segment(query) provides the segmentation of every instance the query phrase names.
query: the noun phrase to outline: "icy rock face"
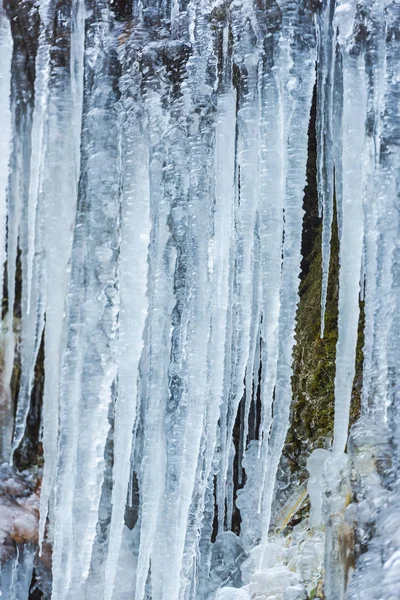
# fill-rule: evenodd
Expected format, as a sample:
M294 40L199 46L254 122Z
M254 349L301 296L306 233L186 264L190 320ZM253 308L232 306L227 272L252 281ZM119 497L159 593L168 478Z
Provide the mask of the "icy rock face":
M399 443L399 166L399 2L392 0L265 0L187 0L131 2L100 0L4 0L0 10L0 94L2 129L0 168L0 282L7 272L1 375L1 459L16 463L26 440L39 357L44 352L44 382L40 432L44 460L42 484L23 501L11 499L21 481L16 475L2 480L2 540L10 552L2 560L1 598L28 600L31 578L51 600L210 600L214 598L302 600L319 589L324 562L326 599L355 598L377 585L377 572L383 567L385 592L391 599L398 581L397 478ZM299 281L309 120L314 86L317 94L318 188L322 226L322 328L327 293L332 220L336 201L340 249L338 345L336 356L334 442L331 450L316 450L308 460L309 482L282 494L275 484L290 419L292 363ZM361 295L366 301L362 417L347 444ZM308 486L312 514L287 536L281 534L306 499ZM14 356L18 356L18 397L12 395ZM51 547L51 576L39 575ZM366 564L374 565L365 579Z

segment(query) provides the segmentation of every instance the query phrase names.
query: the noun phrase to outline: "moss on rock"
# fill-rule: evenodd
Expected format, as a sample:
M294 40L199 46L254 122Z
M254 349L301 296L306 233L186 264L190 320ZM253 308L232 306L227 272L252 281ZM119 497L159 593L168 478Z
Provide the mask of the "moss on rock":
M339 251L339 246L336 216L334 216L331 246L331 257L326 308L324 337L320 338L320 304L322 279L321 228L316 236L312 251L308 258L309 266L307 274L302 281L300 287L300 301L297 314L296 343L294 350L294 363L292 384L293 392L292 417L286 445L286 452L295 470L300 456L308 455L314 448L328 446L333 437L334 411L334 384L336 365L336 347L338 336ZM350 419L350 426L359 417L363 355L363 329L364 321L363 306L361 302L360 318L356 358L356 369L353 389Z

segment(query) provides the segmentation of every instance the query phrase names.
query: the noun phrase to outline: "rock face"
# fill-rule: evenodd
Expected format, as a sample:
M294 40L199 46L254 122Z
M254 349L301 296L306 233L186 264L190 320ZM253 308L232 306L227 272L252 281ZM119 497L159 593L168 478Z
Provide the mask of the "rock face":
M2 599L206 600L227 598L283 600L377 598L381 586L388 600L398 591L397 556L399 405L399 206L399 4L391 0L325 0L221 0L4 0L0 12L0 112L5 134L0 142L0 261L4 283L1 341L0 591Z

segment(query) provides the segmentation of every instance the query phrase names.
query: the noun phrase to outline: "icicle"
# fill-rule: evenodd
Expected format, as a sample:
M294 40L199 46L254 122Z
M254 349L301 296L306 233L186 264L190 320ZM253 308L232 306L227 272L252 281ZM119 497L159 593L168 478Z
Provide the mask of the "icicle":
M277 64L275 69L268 66L271 56L265 56L259 82L261 105L260 138L262 142L260 149L260 230L262 289L262 321L260 332L262 376L261 381L261 413L259 454L261 469L261 480L259 488L259 499L258 512L260 513L267 467L268 443L272 417L272 406L276 375L278 355L278 325L279 321L283 227L283 207L285 188L285 146L286 142L284 97L291 61L287 44L282 41L276 58Z
M260 224L259 219L257 219L253 258L253 309L250 336L250 341L248 362L246 368L244 399L244 403L240 425L239 453L238 460L238 484L242 483L243 470L241 466L242 460L245 454L246 447L249 429L249 417L251 405L253 398L253 393L256 393L258 378L258 361L259 347L262 323L261 311L262 301L262 285L261 252L260 245L261 241ZM260 189L260 202L262 197L262 193ZM260 149L260 161L262 160Z
M0 107L2 118L2 133L0 143L0 297L1 301L0 306L2 306L3 290L4 265L6 258L6 225L7 205L6 198L8 185L12 127L10 104L11 76L11 62L13 42L11 35L10 25L2 7L0 5Z
M120 256L120 309L118 351L118 395L115 411L114 434L114 459L113 472L112 511L106 569L105 600L111 600L117 563L124 525L124 517L128 488L131 453L132 434L137 414L136 408L138 368L143 346L143 334L148 305L146 294L147 286L147 261L150 227L149 209L150 203L149 159L148 131L146 119L140 108L140 90L136 72L129 81L130 75L125 76L125 80L121 82L122 92L122 103L128 106L129 98L133 97L134 103L127 112L123 112L120 117L123 130L122 159L121 237Z
M368 92L368 110L373 118L373 127L366 137L366 164L365 183L363 193L364 217L364 261L365 283L364 298L365 324L364 328L362 404L362 411L367 413L374 403L373 399L376 395L374 388L376 380L376 350L379 343L377 336L377 325L379 321L376 317L380 314L378 289L380 281L378 263L381 246L380 235L383 221L381 215L387 214L384 197L380 191L380 156L382 125L381 115L384 104L386 65L386 31L384 19L384 6L379 2L375 2L371 22L375 34L373 41L371 52L370 80ZM384 402L381 397L377 403L383 407ZM386 321L387 315L382 318Z
M207 528L213 524L207 521L207 517L212 519L214 514L205 516L204 511L217 441L218 421L226 387L224 363L227 340L227 321L229 304L231 296L233 213L235 189L235 129L232 125L236 117L236 94L228 79L223 84L224 92L218 99L218 112L216 124L215 169L215 203L213 233L209 246L209 275L211 280L210 335L208 350L208 382L207 401L198 471L186 537L182 577L183 585L188 588L195 575L195 568L190 557L198 555L199 531L202 527ZM227 73L229 77L230 69L227 65ZM184 598L184 590L180 590Z
M11 165L7 198L7 286L8 298L7 331L5 336L4 359L4 371L5 391L11 393L11 382L14 361L16 337L14 331L14 309L16 289L16 279L18 248L18 239L22 217L22 205L28 195L29 183L31 128L31 112L21 92L12 98L12 106L13 120L12 124L13 136L13 143L10 164Z
M0 140L0 309L3 305L4 265L6 258L6 230L7 208L7 194L9 175L12 128L12 120L10 106L11 74L11 60L13 43L10 28L10 24L0 4L0 112L2 120L2 134ZM12 363L9 359L10 353L6 351L12 344L10 338L13 334L2 324L1 341L4 348L4 361L2 377L3 397L0 403L0 460L5 461L9 459L11 447L13 411L11 393L9 384L10 376L10 367L12 370Z
M226 495L226 483L231 439L238 408L244 392L244 384L251 346L251 326L253 318L256 322L259 317L256 313L257 302L253 295L254 254L258 199L258 112L259 108L257 84L258 74L257 53L250 31L243 32L241 28L249 15L245 8L236 7L232 16L233 46L234 60L243 65L242 80L243 88L240 92L237 116L237 162L236 166L237 188L237 196L235 210L236 233L234 242L236 270L233 281L232 316L232 345L230 350L232 354L231 372L228 376L229 386L226 405L222 408L225 412L222 425L221 472L219 477L217 498L218 506L219 528L223 530Z
M355 368L355 359L359 314L359 283L363 241L363 208L362 203L365 124L367 106L364 59L362 55L354 56L344 47L342 51L343 79L343 90L342 136L343 144L341 161L342 167L342 191L343 195L342 212L342 230L340 238L339 306L338 337L336 356L334 450L339 453L344 452L347 439L351 397ZM340 30L340 42L343 43L345 35L351 32L346 18Z
M249 422L251 406L253 402L256 402L257 387L258 383L260 344L260 325L256 326L253 322L252 340L251 343L251 348L248 365L246 370L245 403L243 413L243 423L241 423L240 453L239 464L241 464L245 455L250 428ZM239 466L238 481L239 485L243 482L242 478L243 469ZM255 432L251 431L251 440ZM258 308L256 313L260 314L260 310Z
M27 250L26 284L27 288L27 298L26 309L28 313L31 309L32 283L34 266L37 209L41 187L42 172L44 167L45 137L45 132L48 103L48 91L50 71L50 48L48 38L49 34L48 27L51 16L52 0L41 0L39 7L40 25L40 31L35 66L35 102L32 126L31 159L27 222L27 233L28 237Z
M15 280L17 253L19 223L20 219L20 208L19 203L8 201L8 214L7 267L8 301L9 309L7 315L6 324L7 330L4 337L4 380L5 392L11 398L11 382L13 370L15 354L14 313L15 287ZM12 433L12 425L10 424L9 440L7 445L11 451ZM10 191L9 196L10 201L11 195L16 202L18 196ZM11 400L10 412L12 412L14 402ZM19 177L12 180L16 183ZM14 154L19 155L18 150ZM7 461L10 457L11 456L7 456Z
M114 403L117 362L116 335L119 305L117 263L119 239L118 168L118 140L109 134L117 129L115 106L116 68L116 57L113 51L108 11L98 6L92 15L85 47L86 102L83 118L82 172L71 262L71 279L67 302L66 328L67 332L66 348L62 360L60 391L60 427L57 472L55 484L55 519L53 561L53 585L52 600L72 600L83 595L92 557L104 469L104 453L109 427L108 415L110 404Z
M85 18L86 16L84 0L73 0L71 7L71 41L70 64L70 73L73 110L74 153L74 157L76 183L78 186L80 173L82 114L83 107L84 65L85 29Z
M21 361L21 378L14 429L13 452L17 449L23 438L28 415L36 360L42 338L44 323L45 299L45 274L42 218L44 210L39 201L42 190L48 101L48 88L50 72L50 50L48 28L52 13L52 0L42 0L39 10L41 24L35 68L35 103L32 120L30 152L29 187L26 205L22 207L22 215L20 245L22 256L22 272L23 276L22 291ZM11 248L10 259L14 259Z
M144 436L141 463L138 467L141 503L140 508L140 540L135 595L138 600L143 600L150 562L157 532L158 517L165 484L165 437L163 423L165 417L164 404L168 394L168 371L170 340L170 328L173 297L173 273L175 265L175 254L169 242L168 219L170 207L168 196L164 197L163 170L163 146L160 142L161 134L166 126L160 100L156 92L151 90L151 78L145 93L145 105L148 111L150 144L150 186L151 214L153 226L150 236L149 271L149 315L146 330L146 352L145 356L146 374L143 383L143 403L144 409L143 426L146 432Z
M375 154L374 150L371 146L374 142L366 140L366 152L371 164L368 166L374 170L365 174L367 183L364 193L364 242L365 248L364 252L365 288L364 296L365 300L365 318L363 354L364 358L363 369L362 402L364 413L368 410L369 399L372 391L371 386L374 376L373 356L374 350L375 324L375 312L377 307L376 296L378 281L378 271L377 267L379 234L378 223L379 207L376 201L374 172Z
M331 235L333 211L334 178L333 155L332 109L333 98L335 49L336 40L333 26L334 0L328 0L318 16L318 39L317 118L316 122L317 134L317 176L318 196L320 216L322 211L323 222L322 233L322 280L321 303L321 338L324 334L324 324L329 272Z
M379 221L380 239L378 249L379 279L379 290L375 297L377 308L375 313L377 342L375 349L376 362L374 368L375 387L372 405L377 416L380 412L395 432L395 443L399 445L398 406L398 392L400 388L398 369L398 324L399 320L398 299L399 271L399 186L400 154L397 142L398 136L399 74L399 48L396 36L400 20L399 7L387 2L385 13L385 27L382 33L386 44L384 60L384 77L379 91L382 102L380 115L381 119L381 141L379 163L377 174L378 203L382 208Z
M227 474L226 497L226 522L228 530L232 529L232 524L234 501L234 463L236 451L235 446L232 439L230 447L228 467Z
M175 199L171 209L171 223L177 249L177 261L175 275L176 304L174 308L171 347L171 362L169 367L170 393L166 407L165 418L167 473L165 483L163 513L159 515L164 524L164 535L158 536L156 549L152 556L152 593L154 600L165 598L179 598L182 585L181 573L189 511L196 482L197 465L204 419L205 400L207 393L207 351L209 340L209 297L207 293L208 256L208 238L210 227L210 187L212 180L212 148L208 136L200 130L201 121L188 139L179 125L171 129L169 140L169 158L172 169L168 174L167 183ZM204 81L206 62L203 57L193 56L193 64L188 63L188 70L193 69L198 81ZM196 22L198 26L203 17Z
M42 544L46 522L48 505L54 484L54 479L57 460L57 446L59 411L59 392L61 356L65 346L65 335L64 311L70 273L69 266L71 254L77 199L77 172L78 164L76 140L80 139L82 102L78 90L82 93L83 67L78 57L79 49L72 47L82 37L78 27L83 28L83 22L79 22L79 13L82 9L79 0L72 7L72 17L71 30L60 30L56 33L70 39L71 49L71 69L56 64L52 68L52 86L48 95L46 146L44 157L46 168L42 181L41 203L43 207L43 233L46 251L46 317L45 340L45 377L43 403L43 433L44 469L40 500L39 546ZM73 59L81 66L81 70L75 70ZM59 19L59 27L68 22ZM72 121L74 127L72 135L69 128ZM82 42L80 49L82 57L84 49Z
M232 250L233 228L233 212L235 188L235 128L232 124L236 118L236 92L232 89L218 99L218 114L216 126L215 173L215 195L214 236L212 240L213 268L213 290L212 295L213 301L211 316L211 332L209 353L211 374L210 388L212 392L209 403L210 410L214 411L214 417L210 424L210 432L216 427L219 414L219 407L223 399L224 391L224 366L227 331L227 318L229 307L231 287L233 248Z
M315 45L315 35L311 26L301 33L308 39L308 46L300 49L294 45L288 54L285 47L288 42L284 39L280 42L282 59L289 54L289 75L282 90L282 98L284 123L283 128L285 144L284 155L285 196L284 201L284 234L282 250L283 257L280 290L280 307L278 325L278 357L274 398L274 413L268 450L268 468L266 474L263 501L263 533L262 544L264 545L268 536L271 507L276 475L289 423L289 412L291 399L292 352L294 341L295 318L298 299L298 291L301 255L301 243L303 212L302 204L305 181L308 127L315 76L314 66L316 58ZM290 3L287 4L288 14L284 13L283 32L288 35L292 27L290 9ZM283 1L281 6L286 7ZM288 68L286 63L283 68Z
M32 283L30 297L28 291L28 280L27 276L28 266L28 253L27 249L28 227L26 211L23 210L22 215L20 242L22 257L22 276L21 337L20 349L21 359L21 375L15 422L13 442L13 452L18 448L23 438L30 406L30 402L36 362L42 338L44 323L46 282L45 269L44 242L42 229L43 217L43 207L40 205L35 226L36 234L36 251L32 265L34 278ZM28 311L28 301L31 305Z

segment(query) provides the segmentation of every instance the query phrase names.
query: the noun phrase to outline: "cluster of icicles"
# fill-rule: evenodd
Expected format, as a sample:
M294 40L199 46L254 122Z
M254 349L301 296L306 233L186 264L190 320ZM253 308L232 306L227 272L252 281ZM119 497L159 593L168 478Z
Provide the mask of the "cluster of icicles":
M134 2L132 16L124 26L117 22L106 0L39 1L40 20L32 111L22 109L10 92L14 70L11 29L5 9L1 10L0 51L0 265L6 276L8 311L3 320L2 459L8 462L24 437L37 358L43 335L45 376L41 432L45 462L40 497L39 547L45 539L52 547L52 600L102 599L173 600L213 598L218 587L242 585L229 558L237 544L244 555L256 545L266 549L276 475L290 420L292 360L299 280L308 128L314 85L317 89L318 188L323 227L322 335L327 288L332 220L336 201L340 247L339 337L336 358L334 443L331 453L343 455L347 439L361 296L365 310L362 412L378 423L393 423L394 443L398 444L399 334L399 188L400 4L395 0L324 0L321 4L300 0L186 0ZM17 337L21 368L18 399L12 399L10 387ZM18 253L22 271L21 323L13 317ZM13 586L30 579L31 562L26 557L10 575ZM227 537L235 506L241 513L240 536ZM247 482L236 495L233 483L238 464L244 467ZM239 402L243 407L239 444L232 443ZM260 371L261 412L257 418L256 387ZM15 600L28 598L13 591Z

